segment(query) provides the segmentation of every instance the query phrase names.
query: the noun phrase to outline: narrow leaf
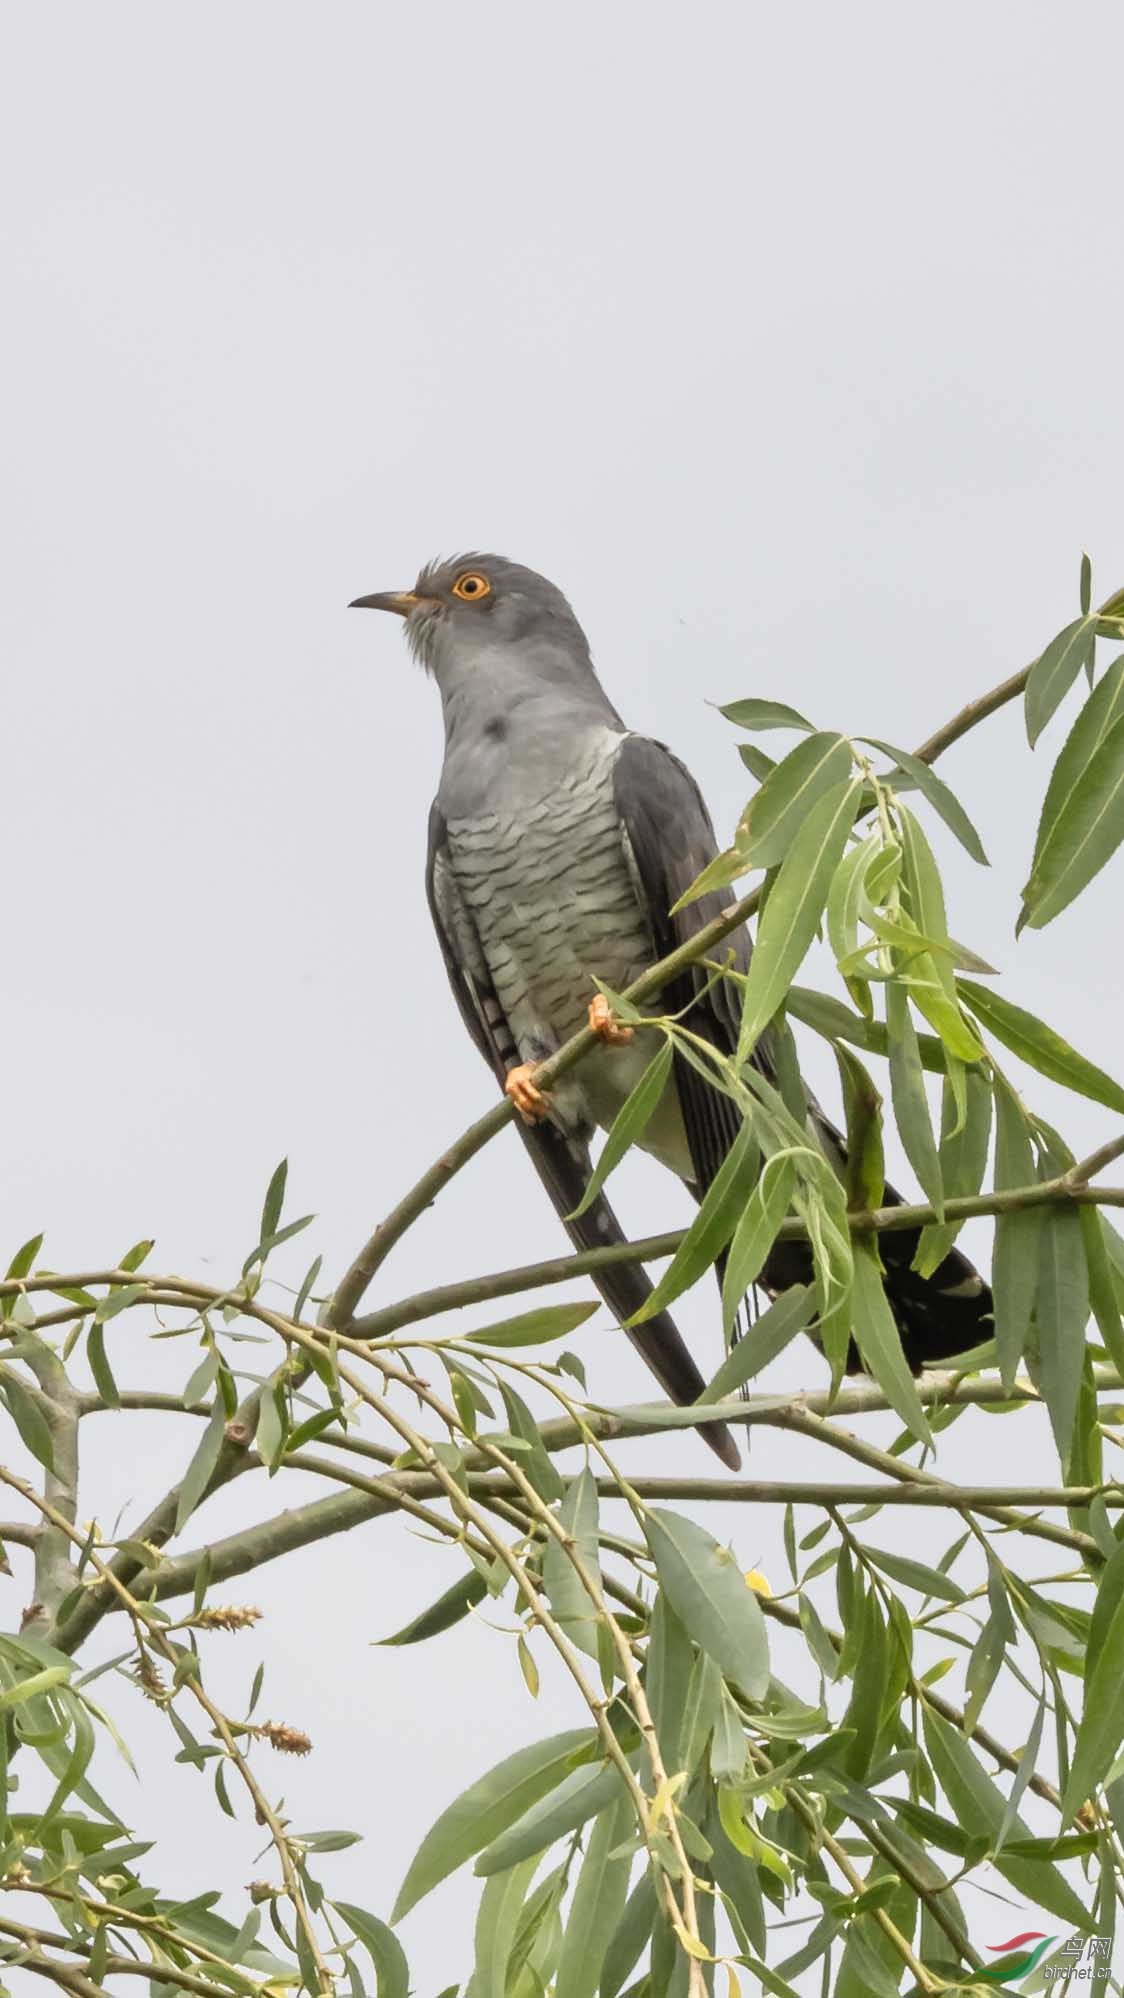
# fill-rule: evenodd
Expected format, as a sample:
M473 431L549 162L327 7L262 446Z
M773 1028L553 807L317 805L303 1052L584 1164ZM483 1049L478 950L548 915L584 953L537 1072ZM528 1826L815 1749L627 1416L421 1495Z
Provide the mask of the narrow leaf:
M908 1159L924 1192L939 1214L943 1212L943 1184L939 1155L931 1123L916 1033L906 992L895 982L886 987L886 1004L891 1096L897 1128Z
M709 1268L729 1240L758 1171L758 1150L749 1121L742 1125L706 1193L693 1220L670 1263L642 1307L628 1321L630 1326L640 1325L667 1306Z
M569 1914L555 1986L555 1998L594 1998L608 1948L624 1909L630 1870L627 1858L612 1856L628 1832L633 1817L630 1800L624 1791L600 1813L591 1830Z
M574 1220L584 1214L598 1196L608 1177L644 1130L663 1094L669 1078L674 1052L672 1040L667 1037L624 1102L612 1125L578 1206L567 1219Z
M730 721L749 730L764 731L780 728L796 728L810 731L813 725L790 706L765 700L745 699L721 706L719 712Z
M842 858L858 805L863 782L858 777L823 794L812 808L781 865L766 902L744 991L738 1059L745 1061L782 1000L813 939L825 906L832 878Z
M884 1289L875 1244L867 1238L856 1238L854 1245L853 1333L865 1368L879 1384L893 1408L914 1437L931 1449L934 1443L915 1383L903 1353L899 1333Z
M226 1415L222 1398L217 1396L200 1442L190 1461L179 1491L175 1530L178 1534L202 1498L218 1460L224 1438Z
M948 787L924 761L879 739L865 738L875 747L891 758L900 770L912 778L916 786L971 856L982 865L989 864L979 835L963 806Z
M763 1370L809 1322L814 1313L816 1300L812 1285L796 1285L782 1293L754 1323L734 1346L705 1389L702 1399L708 1403L722 1401L733 1395L747 1381Z
M475 1782L442 1812L423 1840L408 1869L390 1918L394 1924L451 1872L471 1858L557 1785L597 1748L597 1739L587 1728L562 1733L518 1749Z
M816 732L806 737L779 763L753 797L738 826L734 843L753 867L770 868L783 858L813 804L826 792L850 780L853 753L848 742L838 734Z
M388 1638L375 1641L384 1646L402 1646L425 1640L451 1627L462 1620L473 1606L481 1601L487 1593L487 1586L483 1577L473 1569L462 1576L422 1612Z
M998 1362L1004 1390L1011 1392L1028 1337L1037 1276L1036 1216L1032 1210L1016 1211L996 1217L992 1269L995 1332ZM1026 1187L1037 1179L1028 1123L1021 1105L1001 1075L993 1077L996 1112L995 1190Z
M649 1508L644 1517L645 1532L661 1584L673 1608L694 1639L713 1657L724 1674L754 1698L762 1698L769 1684L768 1641L760 1606L731 1553L695 1522L668 1510Z
M598 1658L597 1609L562 1544L551 1534L547 1539L543 1554L543 1585L554 1615L574 1644L592 1658ZM595 1586L600 1586L597 1487L587 1468L569 1483L558 1508L558 1519L573 1544L574 1551Z
M499 1349L541 1344L568 1336L586 1322L599 1308L599 1299L591 1301L538 1308L493 1325L475 1329L464 1336L468 1341Z
M1008 1049L1038 1072L1078 1094L1124 1113L1124 1089L1108 1075L1074 1050L1063 1038L1030 1013L995 992L966 979L959 980L959 993L970 1010Z
M1039 1244L1038 1275L1034 1306L1037 1352L1041 1383L1060 1459L1065 1464L1070 1448L1085 1349L1085 1328L1089 1313L1088 1276L1079 1216L1075 1210L1059 1206L1042 1208L1037 1217Z
M407 1959L401 1944L387 1924L356 1905L341 1901L333 1903L370 1955L376 1978L377 1998L409 1998L409 1973Z
M766 1161L734 1232L728 1254L722 1287L724 1329L727 1342L738 1311L749 1289L761 1272L782 1222L788 1213L796 1180L796 1168L791 1156L780 1154Z
M1032 747L1072 685L1091 657L1095 641L1095 618L1083 615L1063 628L1043 651L1029 674L1025 695L1025 715L1028 740Z

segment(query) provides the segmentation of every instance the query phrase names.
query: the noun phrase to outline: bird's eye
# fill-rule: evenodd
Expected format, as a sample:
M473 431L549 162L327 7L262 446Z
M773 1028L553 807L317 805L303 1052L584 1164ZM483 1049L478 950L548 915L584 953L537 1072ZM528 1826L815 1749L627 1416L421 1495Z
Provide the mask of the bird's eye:
M475 601L490 594L491 584L485 576L478 572L466 572L458 576L453 585L453 595L466 601Z

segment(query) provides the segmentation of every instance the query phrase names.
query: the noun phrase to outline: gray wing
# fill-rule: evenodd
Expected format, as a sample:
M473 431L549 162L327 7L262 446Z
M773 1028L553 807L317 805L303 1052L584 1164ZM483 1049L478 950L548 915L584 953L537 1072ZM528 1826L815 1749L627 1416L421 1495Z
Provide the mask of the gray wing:
M445 820L436 802L430 816L427 867L427 897L453 994L471 1038L501 1084L520 1057L494 987L474 921L460 893L448 853ZM515 1121L530 1159L575 1247L582 1251L626 1240L609 1202L600 1196L578 1220L566 1219L580 1202L590 1173L590 1152L581 1138L567 1134L548 1119L531 1127ZM705 1383L669 1313L662 1312L633 1330L624 1324L650 1296L652 1287L641 1266L622 1264L591 1273L601 1296L670 1398L679 1405L689 1405L703 1393ZM739 1468L740 1457L729 1431L719 1424L702 1425L699 1432L731 1470Z
M690 773L663 744L630 735L623 742L615 766L616 801L627 851L648 920L657 961L692 938L734 900L731 890L713 891L671 916L670 909L718 852L706 806ZM954 1247L930 1278L921 1277L910 1267L920 1239L916 1231L902 1229L879 1237L886 1287L908 1362L915 1371L963 1352L990 1335L991 1293L965 1256ZM677 1056L676 1081L698 1192L709 1187L736 1134L740 1117L735 1105ZM706 989L706 974L693 966L664 989L667 1010L687 1010L687 1025L725 1054L736 1050L739 1027L736 984L722 978ZM763 1272L761 1286L772 1294L813 1278L810 1252L803 1242L776 1242ZM845 1141L813 1097L807 1097L811 1122L828 1157L839 1165L846 1161ZM747 970L752 947L744 926L731 933L714 956L732 949L734 969ZM753 1057L767 1075L771 1071L767 1035ZM901 1196L889 1185L884 1194L886 1205L900 1204Z
M662 744L632 734L624 739L614 767L615 798L629 862L651 934L656 961L691 940L733 901L732 892L715 890L672 915L668 912L718 852L713 826L697 785L684 765ZM699 1194L706 1191L731 1146L741 1121L735 1103L705 1082L696 1069L676 1056L676 1083ZM738 1038L737 987L725 978L710 982L701 967L691 966L665 988L662 1002L670 1012L687 1010L685 1024L725 1054L733 1052ZM715 949L717 959L731 953L734 970L747 970L752 947L744 925Z

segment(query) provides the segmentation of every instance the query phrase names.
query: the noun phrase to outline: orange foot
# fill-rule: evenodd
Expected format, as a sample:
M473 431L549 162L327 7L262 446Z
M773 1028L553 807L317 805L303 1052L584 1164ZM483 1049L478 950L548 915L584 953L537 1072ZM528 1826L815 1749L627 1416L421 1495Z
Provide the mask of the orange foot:
M605 1044L615 1046L629 1044L634 1039L634 1029L630 1026L619 1023L608 1001L603 994L598 993L589 1003L588 1024L591 1031Z
M522 1063L508 1071L504 1084L504 1092L512 1100L525 1123L533 1124L548 1115L551 1107L550 1098L538 1088L534 1080L538 1064Z

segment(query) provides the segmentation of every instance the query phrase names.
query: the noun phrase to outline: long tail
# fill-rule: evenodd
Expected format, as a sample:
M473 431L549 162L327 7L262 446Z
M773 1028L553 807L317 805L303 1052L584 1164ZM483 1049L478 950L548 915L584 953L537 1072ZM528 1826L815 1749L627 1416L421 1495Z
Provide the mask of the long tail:
M688 1406L700 1398L706 1384L671 1316L664 1310L641 1326L630 1330L625 1323L649 1298L653 1288L641 1265L623 1263L590 1273L600 1294L670 1399L679 1406ZM529 1156L577 1250L604 1247L627 1239L608 1201L600 1196L576 1222L565 1219L581 1202L591 1169L588 1149L544 1120L530 1131L520 1128ZM740 1455L731 1433L723 1424L700 1424L699 1433L724 1464L733 1471L740 1468Z

